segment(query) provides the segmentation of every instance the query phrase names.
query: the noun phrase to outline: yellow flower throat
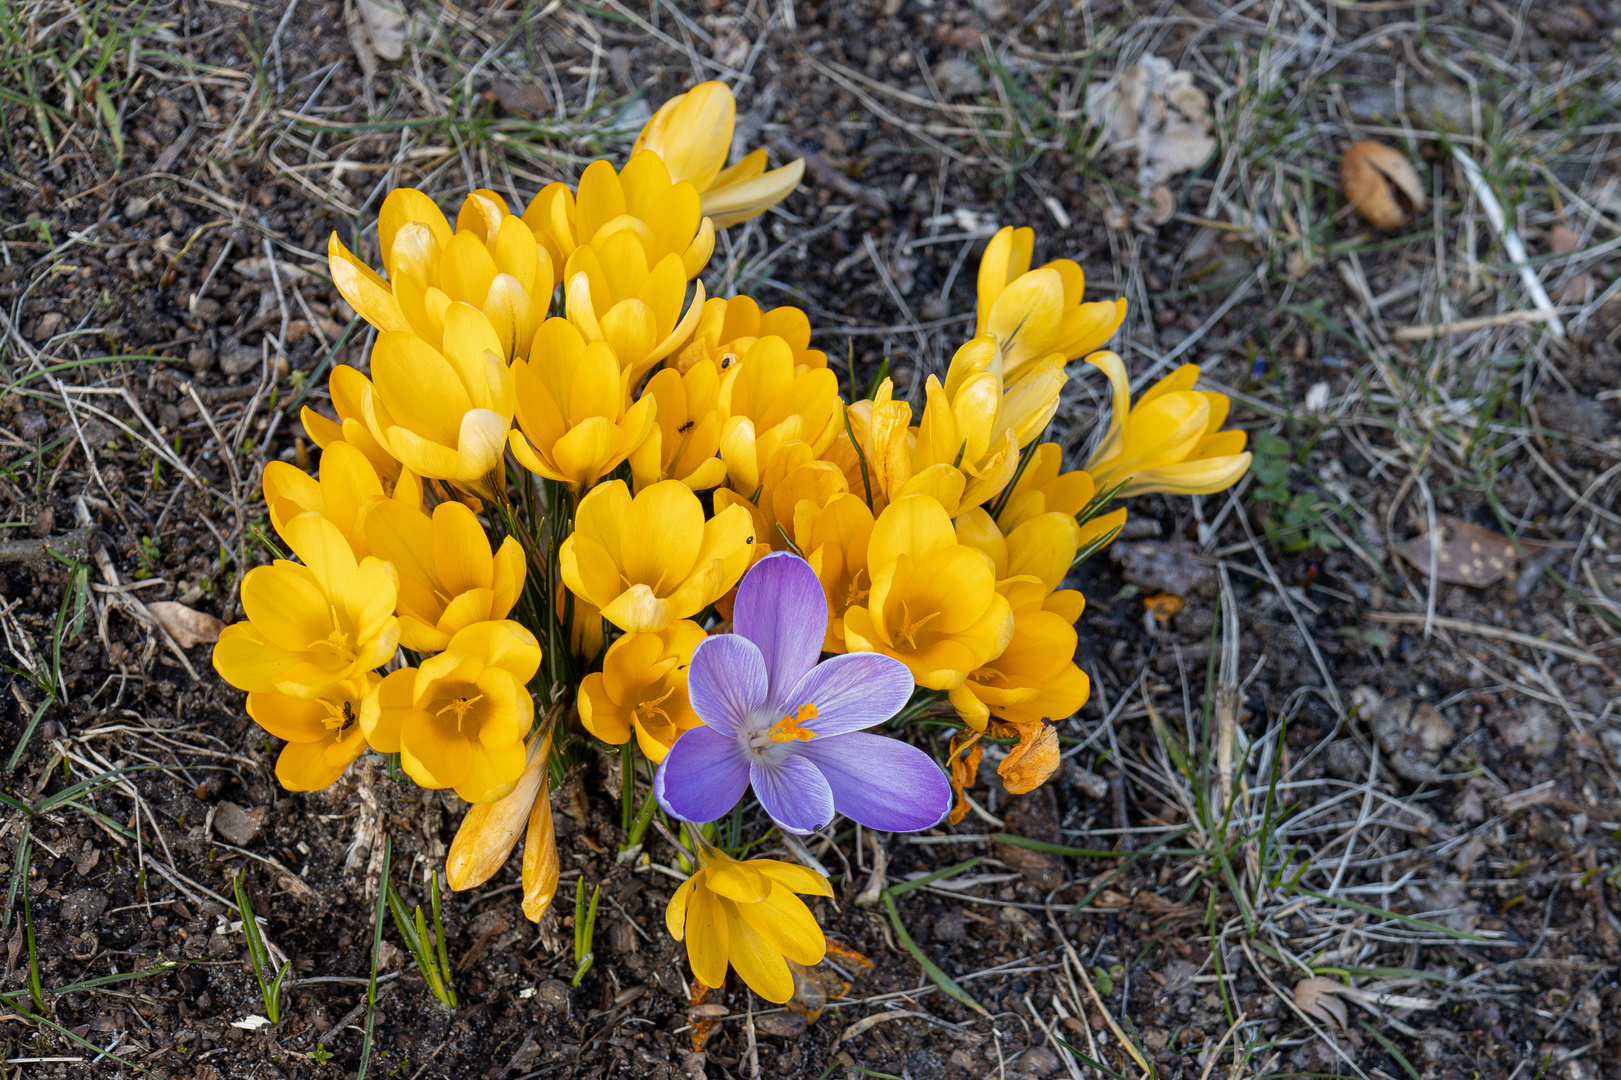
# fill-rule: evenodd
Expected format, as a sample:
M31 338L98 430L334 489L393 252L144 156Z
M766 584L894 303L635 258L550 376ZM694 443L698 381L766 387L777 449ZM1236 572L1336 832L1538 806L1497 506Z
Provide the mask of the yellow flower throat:
M483 694L470 697L458 697L436 711L435 715L442 716L448 712L454 712L454 719L458 733L461 729L464 720L475 704L482 700Z
M912 620L906 603L902 600L901 607L902 618L900 627L896 630L894 635L896 640L904 640L909 648L914 649L918 647L915 640L916 635L931 621L939 616L940 612L932 612L915 621Z

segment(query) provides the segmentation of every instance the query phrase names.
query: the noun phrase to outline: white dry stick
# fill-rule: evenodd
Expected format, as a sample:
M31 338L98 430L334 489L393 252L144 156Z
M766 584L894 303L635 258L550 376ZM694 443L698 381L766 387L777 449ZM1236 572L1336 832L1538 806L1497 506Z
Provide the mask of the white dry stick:
M1068 1050L1058 1039L1052 1027L1046 1021L1035 1007L1029 995L1025 993L1024 1001L1030 1014L1044 1034L1055 1052L1066 1065L1072 1080L1083 1080L1079 1067ZM1057 1005L1057 996L1054 994L1053 1003Z
M886 885L886 871L888 860L886 848L880 841L876 832L867 832L871 842L873 857L873 867L868 883L856 899L857 905L863 907L874 907L879 903L882 892Z
M1459 145L1453 145L1452 153L1469 181L1487 219L1500 236L1509 259L1517 268L1529 298L1537 309L1547 313L1547 326L1554 337L1562 338L1566 336L1564 326L1537 275L1530 265L1525 247L1517 232L1507 221L1495 193L1486 181L1478 164Z

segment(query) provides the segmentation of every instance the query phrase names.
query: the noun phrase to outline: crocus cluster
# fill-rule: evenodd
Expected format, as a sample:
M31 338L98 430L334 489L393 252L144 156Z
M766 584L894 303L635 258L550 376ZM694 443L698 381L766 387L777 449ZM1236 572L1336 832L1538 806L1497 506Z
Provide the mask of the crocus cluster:
M1243 432L1223 431L1228 399L1196 388L1199 368L1185 364L1132 401L1125 363L1102 347L1125 319L1125 300L1087 301L1083 270L1064 258L1032 268L1033 230L1004 228L989 241L979 269L977 322L942 374L924 380L919 411L884 378L861 400L847 399L803 312L704 292L717 232L762 214L798 186L802 162L770 169L763 148L728 165L736 104L724 84L702 83L657 110L622 166L596 160L571 185L550 183L520 210L489 189L468 193L451 219L428 194L400 188L385 198L374 230L378 269L334 234L328 247L333 283L376 332L367 372L340 365L327 382L334 417L306 408L305 429L322 450L317 477L275 461L262 478L269 522L292 556L249 572L240 589L246 619L223 633L214 661L264 729L286 741L276 771L288 789L327 787L367 748L386 754L419 786L451 789L471 805L445 862L451 888L470 889L497 874L523 836L524 911L538 921L559 880L548 794L553 777L606 751L625 793L623 824L663 816L686 837L689 877L670 904L667 921L702 984L720 986L729 967L766 1000L785 1001L793 986L786 963L818 963L824 939L800 894L832 895L820 872L769 859L735 859L713 825L751 797L781 833L811 835L843 816L877 831L914 831L961 819L986 737L1008 747L999 769L1010 792L1030 791L1057 768L1058 726L1088 700L1088 679L1074 661L1084 597L1064 585L1074 566L1119 533L1125 495L1221 491L1249 467ZM1114 409L1085 469L1065 469L1062 443L1043 438L1081 358L1109 379ZM945 763L897 736L924 715L960 721Z

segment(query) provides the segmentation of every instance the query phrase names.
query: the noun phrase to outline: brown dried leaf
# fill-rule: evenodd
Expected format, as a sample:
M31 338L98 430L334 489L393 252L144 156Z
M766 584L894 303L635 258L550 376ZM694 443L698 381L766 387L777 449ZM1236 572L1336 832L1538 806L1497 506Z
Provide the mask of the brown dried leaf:
M1325 1023L1333 1023L1343 1029L1347 1020L1347 1006L1337 995L1345 987L1333 980L1320 977L1312 977L1300 981L1294 989L1294 1003L1303 1012Z
M200 644L211 644L217 642L224 625L220 619L172 601L158 601L147 604L147 608L184 650Z
M1342 160L1342 182L1346 196L1363 218L1378 229L1392 231L1408 223L1426 205L1422 182L1406 157L1394 148L1373 140L1362 140L1351 146Z
M1059 765L1060 746L1055 727L1042 723L1018 729L1020 741L997 768L1008 793L1023 794L1037 788L1049 778Z
M688 1010L688 1018L691 1025L691 1045L695 1054L703 1054L710 1038L719 1022L719 1017L725 1015L727 1010L722 1003L705 1003L710 994L724 995L720 992L693 979L690 985L691 994Z
M1437 580L1444 583L1483 587L1517 575L1520 556L1507 537L1454 517L1442 516L1437 520L1441 536L1436 555ZM1395 546L1394 550L1421 572L1429 574L1431 555L1431 537L1420 536Z
M553 99L547 87L538 80L520 81L508 78L498 78L492 83L491 92L504 110L533 118L543 118L553 111Z
M966 792L976 782L978 769L983 753L983 747L979 741L982 734L965 729L952 736L949 746L948 758L950 762L951 782L957 796L956 802L949 814L949 819L952 824L960 822L969 809Z
M814 1023L823 1012L829 999L837 999L848 993L852 984L838 975L831 967L820 964L808 968L788 959L788 965L794 981L794 993L785 1006L788 1010L804 1015L807 1023Z

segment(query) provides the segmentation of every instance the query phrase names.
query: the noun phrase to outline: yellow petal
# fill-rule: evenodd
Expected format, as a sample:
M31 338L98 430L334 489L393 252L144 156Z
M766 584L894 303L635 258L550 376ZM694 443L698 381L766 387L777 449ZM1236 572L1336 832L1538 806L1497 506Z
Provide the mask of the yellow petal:
M757 177L704 192L702 206L704 214L713 220L716 228L725 228L757 216L785 198L796 189L803 176L804 164L803 159L796 159L786 165Z
M412 328L399 306L388 283L361 262L339 239L334 231L329 238L329 267L334 285L352 308L380 331L408 331Z
M391 259L396 237L406 224L415 223L427 227L441 251L451 240L452 230L445 216L429 196L415 189L397 187L388 194L379 210L377 228L379 247L384 254L384 266L392 280L394 269Z
M730 147L735 117L735 100L729 87L717 80L697 84L685 93L667 101L643 127L633 150L651 149L664 161L673 182L690 181L699 192L706 190L723 166Z
M765 1000L778 1004L786 1002L792 997L794 982L782 955L748 922L739 916L731 914L736 910L730 901L717 900L728 912L728 957L732 966L747 985Z

